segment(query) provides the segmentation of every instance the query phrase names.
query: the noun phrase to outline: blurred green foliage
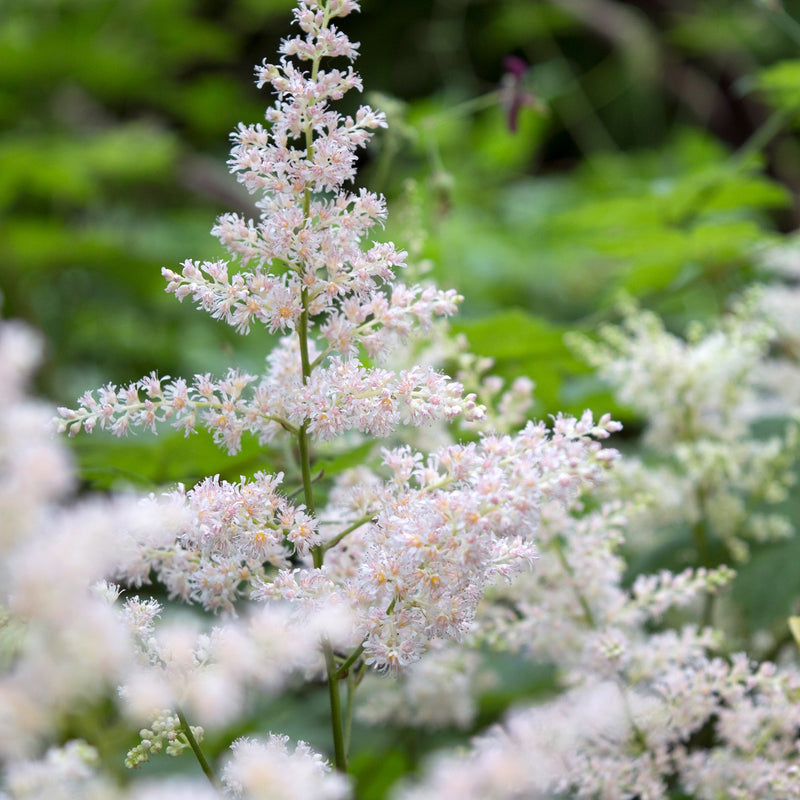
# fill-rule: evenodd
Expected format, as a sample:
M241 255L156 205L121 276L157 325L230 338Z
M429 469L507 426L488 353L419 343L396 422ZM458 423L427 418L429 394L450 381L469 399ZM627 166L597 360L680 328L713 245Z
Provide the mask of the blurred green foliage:
M390 197L390 220L384 235L410 250L413 266L428 264L432 279L465 295L463 314L452 326L507 379L528 374L537 382L537 413L615 409L610 396L564 346L563 332L613 319L616 296L625 290L681 330L687 320L719 314L733 293L754 279L753 253L797 225L800 148L791 128L800 118L800 4L763 0L639 0L410 0L400 3L363 0L363 14L346 21L351 38L361 41L360 73L391 123L363 160L362 182ZM233 363L257 371L272 339L258 331L244 338L164 294L160 267L221 254L208 232L217 214L231 209L253 214L252 202L225 170L228 131L239 121L258 121L271 100L251 84L251 65L273 54L286 29L293 0L0 0L0 284L3 317L22 317L44 332L48 354L39 389L60 403L69 403L88 386L134 379L153 369L174 375L221 371ZM78 439L76 450L87 486L102 489L123 483L144 487L218 473L234 478L271 465L286 455L260 451L252 442L232 460L203 437L166 436L117 442L104 437ZM792 542L756 553L737 590L753 626L768 625L789 612L796 581L784 575L782 594L773 592L775 567L796 566L797 544ZM417 764L419 740L405 732L357 738L353 766L364 799L383 797L387 785ZM259 723L324 744L322 700L313 692L280 708L258 709ZM551 681L506 667L508 694L485 698L482 720L496 718L513 698L549 689ZM530 65L517 94L528 97L513 132L506 111L512 88L503 84L503 58L511 53ZM348 457L331 457L324 465L328 476L348 465ZM451 743L453 731L424 745Z

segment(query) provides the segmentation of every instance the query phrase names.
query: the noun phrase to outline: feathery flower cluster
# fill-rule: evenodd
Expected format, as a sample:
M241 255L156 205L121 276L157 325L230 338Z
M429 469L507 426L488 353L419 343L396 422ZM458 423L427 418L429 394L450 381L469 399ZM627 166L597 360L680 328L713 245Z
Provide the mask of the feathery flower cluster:
M167 497L185 509L185 525L170 542L146 534L141 540L125 540L118 563L117 577L137 586L148 581L152 570L172 597L201 604L206 610L232 612L236 599L242 595L244 586L255 576L262 576L268 566L283 567L288 565L293 554L305 555L320 541L315 521L302 506L295 506L277 492L284 476L256 473L251 480L232 484L215 476L206 479L187 492L182 487Z
M26 382L39 356L39 342L29 330L11 322L0 324L0 378L4 384L0 404L0 604L4 629L14 632L0 674L0 759L29 755L58 728L60 717L86 698L92 698L115 684L130 654L129 637L102 590L90 590L114 569L115 545L109 530L132 534L140 527L169 532L173 539L180 519L167 507L142 507L134 498L88 503L66 508L61 505L73 477L64 449L48 433L48 410L25 397Z
M354 488L336 496L336 504L322 511L321 518L346 519L348 507L367 520L347 536L344 546L331 551L325 567L284 570L272 581L257 580L253 597L314 601L323 604L342 590L356 606L366 662L381 670L400 670L418 659L432 637L462 638L468 631L485 587L520 571L537 556L534 541L541 507L550 500L569 508L580 494L598 483L616 452L601 447L594 437L604 438L619 426L606 417L596 424L588 413L580 421L558 417L552 433L542 424L531 423L516 436L486 436L477 444L448 446L427 457L404 446L384 453L384 466L393 472L390 481L365 483L363 472ZM334 541L344 532L336 526L321 526L322 535Z
M460 416L470 421L480 419L485 413L473 394L463 396L461 385L429 367L415 367L396 373L384 369L364 367L357 359L335 357L324 367L317 368L308 380L303 381L296 343L286 339L267 357L268 368L262 379L231 369L225 378L215 381L208 374L195 376L190 388L184 379L158 378L154 373L121 389L111 383L97 391L83 394L78 410L59 408L58 430L75 435L81 430L107 429L116 436L125 436L131 428L140 427L155 431L158 423L167 422L188 434L201 424L212 433L215 442L232 454L239 452L243 433L253 433L261 443L270 443L281 430L295 432L302 426L318 441L327 441L353 429L374 436L388 436L402 424L419 426L439 421L451 421ZM287 364L292 354L297 357L293 365ZM243 394L254 383L250 396Z
M342 774L333 772L327 762L306 743L300 740L293 751L289 750L287 736L270 734L268 740L238 739L231 745L232 755L221 776L230 798L253 800L296 800L313 797L322 800L345 800L351 796L349 781Z
M751 297L723 319L719 327L705 332L698 324L690 329L687 341L668 332L663 323L654 313L642 310L629 303L623 307L624 318L621 326L604 326L600 332L601 340L596 343L579 336L571 336L571 342L580 355L607 381L616 388L620 401L645 416L648 424L645 440L655 447L704 438L733 441L745 434L757 399L757 387L750 377L766 354L773 331L761 315L754 313Z
M540 554L535 571L518 576L512 583L492 591L481 611L480 639L517 648L535 662L554 663L567 690L555 699L511 714L500 727L474 742L469 754L439 758L419 783L396 794L402 800L465 798L550 798L557 795L596 798L643 797L666 800L674 789L705 800L726 796L796 798L800 764L796 736L800 713L797 701L800 672L766 663L759 665L740 653L728 660L711 655L720 644L717 632L689 625L679 630L652 628L668 608L685 607L732 580L731 570L695 570L676 575L641 576L628 592L621 585L625 563L617 554L626 522L620 508L606 507L576 521L554 506L544 510L539 533ZM702 746L695 737L705 730Z
M261 473L233 484L214 476L161 502L180 511L180 524L171 530L140 528L121 537L112 576L139 587L155 577L174 598L226 614L211 631L179 621L157 621L162 607L153 600L129 598L121 615L140 657L119 680L130 713L151 723L158 709L183 710L202 725L228 723L245 707L250 690L275 691L295 673L326 671L332 698L349 669L401 672L418 660L434 641L464 639L472 632L481 598L489 587L522 572L537 556L536 538L547 514L567 530L578 523L582 495L599 485L617 454L599 443L621 427L607 416L556 417L551 425L529 423L516 433L487 433L475 443L445 445L427 453L405 446L388 447L376 473L363 467L340 477L325 508L317 510L311 476L312 447L355 431L370 437L389 437L402 426L418 427L455 420L479 424L487 415L472 394L433 367L388 368L393 349L455 311L460 298L453 292L396 281L407 255L390 244L365 243L366 234L386 217L385 200L369 192L343 189L355 174L356 153L386 121L365 105L350 118L330 109L329 102L362 85L355 71L320 68L323 57L354 58L358 50L331 21L359 7L353 0L300 0L294 17L301 33L283 42L281 63L257 67L258 85L270 84L278 98L266 115L268 125L240 126L234 133L229 167L249 191L260 194L258 221L226 213L212 229L241 271L231 271L230 261L184 262L180 272L164 269L167 290L246 334L257 322L283 338L268 356L262 377L231 369L221 380L202 374L189 381L149 375L125 387L109 385L81 397L77 410L59 409L61 432L104 429L118 435L167 423L188 433L204 426L227 451L236 453L246 432L266 444L279 435L292 438L300 455L303 503L294 503L278 492L284 476ZM348 785L302 745L292 754L280 737L265 743L239 741L222 780L233 797L345 797ZM503 397L496 430L508 429L529 403L531 383L519 380ZM601 631L582 650L604 665L599 674L617 674ZM132 760L153 748L157 730L150 723ZM157 724L169 735L178 732L170 713ZM627 609L626 623L636 614L607 586L604 593ZM337 767L346 762L333 720ZM242 601L250 600L249 612L235 619ZM489 382L489 393L500 398L501 385ZM666 652L673 642L667 636L657 652ZM583 674L576 655L573 682Z
M220 218L213 231L233 257L255 268L229 277L227 262L185 262L181 275L165 268L168 290L181 299L191 295L204 310L245 332L256 319L273 331L298 332L307 362L300 373L300 356L290 371L271 369L257 385L252 399L242 398L242 391L257 378L232 371L221 381L197 375L190 390L182 379L163 387L154 374L119 390L113 384L81 397L79 410L60 409L60 428L73 434L99 426L122 436L133 426L152 428L163 420L191 432L199 419L230 452L235 452L245 429L268 442L282 426L292 431L304 426L322 441L353 427L370 435L385 436L401 422L417 425L462 414L470 420L482 416L473 396L462 399L460 385L433 371L415 369L395 375L358 362L359 347L372 357L382 357L417 327L428 328L434 317L454 314L459 298L455 292L391 283L406 254L383 242L362 250L363 235L385 216L385 201L370 192L348 193L342 185L353 178L357 149L365 146L376 128L386 125L383 115L361 105L353 120L330 109L327 102L362 84L353 71L319 70L322 57L355 57L358 49L329 21L358 7L356 3L299 4L295 16L303 34L283 43L282 52L311 62L311 75L298 69L285 57L279 65L265 64L257 69L258 85L271 84L279 98L266 115L271 127L238 126L229 166L250 192L262 192L259 223L229 213ZM317 326L328 347L312 355L306 336Z
M340 603L314 613L306 613L301 626L291 608L277 604L259 605L241 616L207 630L185 621L167 621L155 624L163 609L159 603L134 597L126 600L122 616L135 638L138 652L121 675L120 694L131 717L139 721L146 720L150 729L155 713L163 715L163 709L181 708L206 727L228 723L243 711L256 692L263 696L276 694L298 675L317 674L323 668L318 644L323 637L341 649L351 648L353 622L347 607Z
M437 729L448 727L466 729L473 723L477 710L477 696L496 684L496 675L482 667L480 654L464 647L462 643L455 643L442 640L433 640L429 650L415 663L398 676L396 680L388 681L374 675L366 675L360 691L358 719L365 723L384 726Z
M267 443L281 431L296 438L302 448L355 430L372 437L387 437L402 425L414 427L461 418L475 423L486 413L472 394L431 367L390 370L362 362L359 353L382 357L417 328L428 329L435 317L453 314L459 298L452 292L392 283L405 255L386 243L362 249L363 234L386 215L384 201L368 192L348 193L341 186L353 177L356 149L364 146L384 118L363 105L352 119L329 109L328 101L361 84L355 73L319 69L322 56L354 56L357 50L330 22L357 4L300 2L295 18L303 34L284 43L282 63L257 67L258 84L271 84L279 98L266 115L271 127L241 126L235 133L230 168L251 192L261 192L259 223L228 214L219 220L214 232L247 269L230 277L227 262L184 263L181 275L166 269L167 289L181 299L191 295L205 310L244 331L255 319L286 335L268 357L263 378L231 370L222 381L198 375L191 384L150 375L122 389L112 385L81 397L79 410L60 409L62 432L105 428L118 435L165 421L188 432L203 424L229 452L237 451L244 431ZM429 457L403 449L388 452L383 465L393 474L366 509L353 516L334 506L315 518L310 485L305 484L306 504L296 507L274 494L281 477L262 475L234 486L210 478L186 494L189 524L173 542L129 542L119 576L140 585L152 570L173 596L229 613L249 582L254 600L291 600L318 606L338 596L358 612L353 642L362 644L364 660L379 669L398 669L416 660L432 637L461 637L468 630L484 587L521 569L535 556L533 540L541 503L553 500L568 504L594 483L615 454L595 442L619 427L606 416L596 424L588 413L580 420L557 417L552 431L532 423L516 436L486 436L479 444L441 449ZM509 405L524 403L530 386L519 384ZM288 55L312 62L310 75L290 63ZM343 521L334 531L316 519Z
M683 522L694 531L699 551L708 547L699 539L721 539L732 556L739 561L747 560L751 542L783 539L792 532L786 517L768 509L784 501L795 480L793 468L800 444L797 422L790 420L782 435L765 438L752 435L751 423L764 416L788 416L790 409L775 406L774 397L765 396L762 374L774 329L764 313L761 293L752 292L721 320L716 328L706 331L695 325L686 341L666 331L661 321L652 313L628 307L622 327L604 327L600 343L574 337L575 348L613 386L620 401L645 416L646 426L644 441L661 462L661 474L656 478L652 467L630 457L620 475L620 484L611 491L618 496L639 496L651 503L653 513L641 523L651 528L655 522ZM708 558L707 552L700 552L701 561Z
M756 302L760 310L769 318L775 329L772 351L769 358L760 365L758 378L771 402L764 411L774 416L784 416L786 409L800 408L800 320L800 262L796 236L792 242L782 246L770 248L760 254L760 266L767 272L771 282L759 288Z

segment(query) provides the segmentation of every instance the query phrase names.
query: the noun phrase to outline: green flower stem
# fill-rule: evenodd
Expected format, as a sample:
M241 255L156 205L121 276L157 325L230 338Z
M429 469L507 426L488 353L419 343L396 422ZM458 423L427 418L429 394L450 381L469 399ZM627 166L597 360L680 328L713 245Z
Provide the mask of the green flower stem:
M301 485L301 486L286 494L287 499L293 499L301 494L305 494L305 487ZM311 478L311 483L313 484L319 481L324 475L324 470L320 470L318 473Z
M346 753L349 752L351 737L354 708L354 702L355 692L357 685L355 672L351 671L347 673L346 686L347 690L344 729L344 748Z
M323 546L324 552L332 548L348 535L363 525L375 519L374 513L369 515L366 515L349 526L326 543Z
M347 757L343 724L341 702L339 688L339 680L333 650L329 641L324 641L323 646L328 678L329 700L331 712L331 720L334 749L334 762L336 769L343 773L347 773Z
M347 772L347 758L345 749L341 703L339 691L339 679L333 651L329 641L324 641L323 646L328 682L329 698L334 749L334 760L337 771ZM299 450L305 504L311 514L315 513L308 431L305 422L300 428L297 435ZM309 380L311 369L308 352L308 290L302 289L303 310L300 317L298 328L303 379L304 383ZM322 545L312 549L313 565L319 569L323 564L325 549Z
M593 629L597 628L595 619L588 602L579 588L575 579L574 572L569 564L561 542L555 537L552 544L561 566L568 575L570 583L577 598L581 606L587 624Z
M192 733L191 728L182 710L179 707L176 712L182 727L182 731L202 770L211 784L216 790L221 789L221 784L216 776L212 767L202 751L198 742Z
M339 678L343 678L347 676L350 668L362 654L364 649L363 641L339 667L336 672L336 676Z
M336 769L342 772L347 772L347 759L342 720L342 711L339 690L339 680L335 658L330 642L324 640L323 646L328 682L334 752L334 761ZM315 509L307 421L297 431L303 488L306 507L311 514L315 514ZM316 364L311 364L309 354L308 329L309 325L309 294L307 286L301 289L302 310L297 327L300 349L303 383L307 383ZM306 159L311 162L314 157L314 142L312 123L308 122L305 127L306 151ZM312 548L312 555L314 567L319 569L323 564L325 549L322 545ZM311 206L311 191L306 187L303 199L303 210L306 220L310 218ZM331 15L329 7L327 2L320 7L323 13L322 28L327 28ZM321 56L317 56L311 63L311 81L316 80L319 68Z

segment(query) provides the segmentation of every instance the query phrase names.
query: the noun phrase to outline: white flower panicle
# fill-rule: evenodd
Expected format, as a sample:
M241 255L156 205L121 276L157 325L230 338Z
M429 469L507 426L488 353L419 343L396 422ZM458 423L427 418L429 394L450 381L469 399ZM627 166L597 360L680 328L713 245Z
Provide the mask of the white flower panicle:
M800 433L795 410L782 394L773 394L764 378L770 343L775 337L774 319L766 312L764 291L749 291L716 325L706 330L694 325L685 340L667 331L662 321L652 313L627 305L622 326L605 326L599 342L573 336L576 348L614 388L619 400L643 416L646 424L644 442L650 452L646 464L631 456L612 491L616 496L637 494L649 500L654 514L638 519L645 531L681 521L701 538L722 540L734 560L747 561L751 542L786 538L793 530L786 516L769 509L783 502L796 481L794 469L800 449ZM753 433L753 423L765 417L790 418L782 433L768 437ZM698 546L700 561L708 560L707 547L700 542ZM654 459L660 462L661 476L655 477Z
M594 798L645 797L666 800L676 792L711 800L724 796L797 798L800 761L797 745L800 675L797 669L753 662L741 653L726 659L710 655L720 646L720 634L710 629L652 630L668 608L685 607L704 593L716 591L733 577L727 568L638 577L630 591L623 588L624 561L616 554L626 522L620 508L607 507L576 521L555 505L544 510L539 533L540 553L535 570L492 592L481 611L480 639L516 647L535 661L558 665L566 691L553 700L511 713L500 727L474 741L468 753L435 759L420 781L393 794L398 800L492 797L509 800L562 796ZM427 724L424 713L417 724Z
M471 626L479 600L488 585L511 576L530 565L537 555L536 538L542 505L556 501L565 508L573 506L580 494L599 482L617 452L602 448L594 437L605 437L619 426L606 417L595 423L588 413L579 421L559 417L551 433L544 424L530 424L516 436L485 436L478 444L448 446L427 457L406 447L384 452L384 464L393 474L387 482L373 481L366 496L363 481L334 495L335 504L321 512L322 518L348 519L348 509L358 508L363 521L331 554L324 570L311 567L281 571L274 580L256 579L253 598L277 598L323 605L342 592L352 602L360 620L358 628L367 662L380 670L398 671L417 660L433 637L463 638ZM334 542L351 527L323 526L324 535Z
M473 723L477 712L477 697L483 690L494 687L497 681L496 676L482 666L479 654L458 643L435 639L420 660L402 672L396 680L385 680L378 676L366 676L361 687L357 715L362 722L394 727L403 726L432 729L451 727L466 729Z
M351 796L349 780L343 775L332 771L324 758L303 741L298 742L293 750L289 749L287 736L271 734L266 740L244 738L236 740L231 746L232 754L222 773L222 780L230 797L243 800L302 800L313 797L322 800L345 800Z
M648 424L646 439L654 446L669 445L676 441L690 441L703 437L733 441L744 434L753 415L758 388L752 379L774 333L762 315L754 312L752 298L725 317L717 328L706 330L698 326L691 327L686 340L667 331L662 321L653 313L639 309L629 302L623 306L624 317L621 326L606 325L602 328L600 342L593 342L582 336L571 336L570 341L582 357L617 390L620 401L645 417Z
M310 548L321 541L316 520L300 505L293 504L278 492L284 476L256 473L251 480L242 479L238 484L232 484L216 476L207 478L187 492L181 488L167 496L172 503L184 507L184 526L172 540L153 540L148 531L140 540L130 538L126 543L125 557L119 559L117 577L138 586L149 581L152 572L166 588L171 597L199 604L208 610L232 613L236 600L244 594L247 583L257 576L262 576L268 566L281 567L288 565L293 555L307 555Z
M112 786L97 776L96 771L100 761L98 752L83 740L73 740L60 747L49 748L41 759L27 759L16 762L5 772L5 788L8 794L0 793L1 798L11 800L69 800L79 797L89 800L110 800Z
M551 426L523 422L533 384L520 379L505 394L496 380L484 383L501 408L490 420L474 394L432 366L391 366L390 356L409 340L455 312L461 299L455 292L397 280L407 255L390 243L369 242L368 233L386 218L385 200L372 192L344 187L355 175L357 153L386 119L365 105L347 117L329 106L362 82L351 66L329 69L323 58L355 58L358 49L332 21L359 8L353 0L300 0L294 16L300 33L282 43L280 63L257 66L257 84L271 86L277 96L262 125L238 125L228 166L257 200L258 219L224 213L213 229L230 259L210 262L185 261L178 271L163 269L169 291L245 334L259 324L281 337L260 376L233 369L221 378L200 374L189 380L151 374L124 387L110 384L80 397L78 409L59 408L58 429L71 435L101 429L118 436L167 424L190 434L202 426L229 453L237 452L246 433L265 444L284 436L298 446L304 503L282 495L283 474L259 473L232 483L215 476L161 499L149 498L143 508L168 508L173 525L127 527L118 538L115 563L106 576L138 588L155 578L171 597L222 614L212 629L166 614L158 601L129 597L117 617L137 656L120 677L120 694L129 715L144 722L141 744L128 755L132 766L165 746L176 753L186 744L178 710L205 726L230 724L254 696L281 690L293 676L327 674L333 696L348 671L402 672L444 641L462 641L472 634L485 590L523 572L540 557L536 539L549 520L577 527L585 494L599 486L618 454L600 443L621 426L608 416L555 417ZM282 736L266 741L239 740L221 779L229 796L245 798L349 797L350 786L302 742L291 752ZM380 466L341 477L319 510L310 476L310 447L354 433L373 438L458 419L485 432L477 442L421 450L388 442ZM602 676L619 674L615 652L626 648L625 634L609 626L595 632L586 648ZM622 623L640 619L600 577L594 582L602 595L575 605L622 603ZM472 708L453 703L451 717L465 724ZM585 674L577 655L569 666L574 684Z
M278 97L267 113L268 127L240 125L233 135L230 168L249 190L260 195L258 222L226 213L213 230L243 269L231 275L228 262L184 262L181 273L165 270L169 290L180 299L191 296L206 311L245 332L257 321L284 336L268 357L263 377L232 370L220 381L201 374L189 382L151 374L125 387L110 385L82 396L78 410L60 409L59 429L71 434L101 428L118 435L166 422L189 433L202 425L230 452L238 451L244 432L267 444L280 434L320 443L353 432L385 438L399 429L452 421L481 422L486 410L457 382L429 366L387 369L363 358L382 359L415 332L455 312L459 296L428 286L407 286L395 280L406 255L388 243L363 244L367 231L385 218L385 200L367 191L349 192L342 187L354 177L355 153L386 120L366 106L345 118L328 105L361 82L355 72L320 68L323 57L355 57L357 48L330 21L358 7L355 3L300 3L295 17L302 34L284 43L281 62L257 67L258 85L271 85ZM188 524L173 541L127 540L116 578L140 585L154 575L173 597L230 614L244 594L262 602L287 601L306 611L333 602L354 612L353 644L363 648L363 660L381 670L399 670L416 660L433 637L462 637L468 630L485 587L526 567L536 555L534 540L541 504L555 500L568 505L593 485L616 454L596 442L620 427L606 415L596 423L588 411L580 420L557 416L551 429L531 423L515 436L485 436L479 444L441 449L430 457L402 449L388 452L383 468L392 476L358 515L333 503L318 518L307 505L293 505L276 493L282 477L260 474L235 486L211 477L174 500L188 512ZM530 384L521 380L507 397L508 413L518 416L530 393Z
M155 432L158 423L168 423L188 435L200 425L211 432L215 442L233 455L240 450L242 437L245 432L255 435L262 444L270 443L281 430L296 433L304 423L315 440L327 441L353 429L372 436L388 436L402 424L420 426L461 417L469 421L482 419L484 412L473 394L463 395L461 386L430 367L413 367L396 373L375 367L365 367L355 358L332 357L324 367L317 368L305 383L297 370L285 370L281 350L294 348L288 342L268 359L268 370L261 379L232 369L224 379L214 381L209 375L195 376L191 387L182 379L159 378L154 374L121 388L111 384L81 397L79 410L59 409L58 431L76 435L82 428L89 433L97 427L123 437L133 428L145 428Z
M346 192L342 186L354 176L357 149L366 145L375 129L386 125L383 115L361 105L354 118L343 117L327 105L361 83L355 72L318 69L322 57L355 57L357 50L329 20L358 8L356 4L324 4L313 8L301 2L295 18L304 35L285 41L282 62L257 67L258 85L270 84L279 96L266 115L271 127L240 125L235 134L229 167L250 191L261 193L259 222L225 213L213 230L233 258L238 258L246 270L230 276L228 262L184 262L181 274L165 269L168 290L181 300L190 295L207 312L245 333L256 320L272 331L289 334L301 327L318 335L320 350L313 357L313 371L269 369L262 379L233 370L217 381L204 374L191 381L159 379L153 374L122 388L110 384L80 397L78 409L59 408L59 429L71 434L100 427L122 437L135 427L154 429L165 421L190 433L198 424L209 429L217 443L235 453L245 430L267 443L283 428L291 432L305 426L315 439L326 440L352 429L374 436L386 436L402 424L421 425L462 415L469 421L484 415L473 394L463 397L461 385L435 370L416 368L396 374L360 363L359 349L380 360L417 329L428 330L434 318L453 315L461 298L454 292L392 282L406 255L387 242L362 248L364 234L386 217L385 200L368 191ZM312 62L310 75L291 64L288 55Z
M112 531L132 536L139 526L175 537L177 519L157 501L144 508L134 497L66 505L66 491L74 481L69 460L62 445L49 434L47 410L26 396L27 381L39 358L39 340L22 325L4 322L0 324L0 377L4 383L0 404L0 615L4 634L4 657L0 674L0 760L28 758L59 729L62 717L77 705L114 687L131 655L129 632L112 607L117 591L103 582L114 570L117 551Z

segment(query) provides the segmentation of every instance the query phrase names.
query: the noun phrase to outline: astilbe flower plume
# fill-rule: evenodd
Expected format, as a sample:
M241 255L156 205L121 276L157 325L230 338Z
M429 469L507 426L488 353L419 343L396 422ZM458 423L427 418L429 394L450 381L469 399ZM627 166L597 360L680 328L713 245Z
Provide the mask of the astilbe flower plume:
M683 337L671 333L656 315L626 302L621 326L603 326L599 342L572 336L575 348L613 388L619 401L642 416L646 425L644 441L650 456L647 464L635 457L626 458L611 491L618 496L640 496L646 500L641 524L651 537L654 529L684 524L691 528L700 559L708 561L710 541L721 540L735 561L747 561L752 542L779 540L792 534L792 527L785 515L771 510L785 501L796 478L793 465L800 450L800 433L795 409L764 383L765 367L772 363L768 348L775 335L775 321L764 301L769 297L761 289L744 294L716 323L706 327L694 324ZM754 424L765 417L785 420L783 432L767 437L754 433Z
M552 427L531 422L517 432L486 433L474 442L444 445L429 452L388 441L379 463L345 472L330 489L325 507L318 510L311 470L315 449L334 439L385 438L411 428L460 420L473 425L486 418L486 410L459 383L431 366L390 367L389 358L398 346L454 313L461 298L455 292L397 281L407 255L390 243L367 242L367 233L386 218L385 199L371 192L344 188L354 177L358 152L386 119L364 104L350 117L336 112L329 104L362 84L354 69L322 69L323 58L355 58L358 48L331 21L359 8L354 0L300 0L294 15L299 34L282 42L280 62L256 67L257 85L270 85L278 97L266 114L267 125L237 126L228 166L257 200L258 219L223 213L212 230L230 256L229 261L184 262L180 271L163 270L168 290L244 334L257 325L281 336L260 376L233 369L219 379L203 373L190 380L152 374L123 387L110 384L82 396L76 409L59 408L58 429L71 435L103 428L118 436L168 423L189 435L202 426L230 453L237 452L246 433L264 444L288 436L296 445L300 467L287 475L259 473L232 483L215 476L167 497L185 513L177 532L143 531L121 538L113 579L139 588L156 578L171 597L221 614L211 633L157 621L161 608L140 597L128 598L123 614L138 643L139 660L123 681L122 696L131 713L149 723L136 757L152 750L155 734L179 707L210 723L229 722L254 688L272 690L285 684L279 673L326 671L330 694L336 767L347 768L338 686L351 669L398 673L417 661L435 639L461 640L472 630L485 589L528 568L537 556L535 541L543 507L558 506L568 517L618 455L599 442L621 427L607 416L555 417ZM345 789L272 740L267 745L241 741L226 772L231 792L263 797L253 780L276 759L297 765L297 786L315 782L315 795L339 797ZM280 656L283 632L270 637L287 619L314 639L316 659L308 656L308 636L297 642L297 654ZM521 381L506 398L509 414L517 415L527 402L531 384ZM300 481L299 498L282 487ZM513 427L495 414L498 431ZM243 610L247 599L263 612Z
M386 217L385 199L365 190L344 189L355 173L356 153L385 122L384 115L362 105L351 118L332 110L329 103L362 84L354 70L321 69L322 58L357 56L357 47L330 21L358 8L356 2L299 2L294 16L301 33L281 43L281 63L257 66L257 84L272 86L278 98L266 114L268 125L240 125L234 133L229 168L251 193L258 193L259 220L224 213L212 231L242 268L231 275L230 262L185 262L180 272L164 269L168 292L193 300L204 310L245 333L256 323L285 336L269 355L263 377L232 370L222 380L199 374L191 381L150 375L125 387L110 385L84 395L77 410L60 409L62 431L107 429L116 435L166 422L189 433L203 425L229 453L238 450L244 432L266 443L281 433L295 437L307 466L309 446L353 431L384 438L403 426L484 417L484 408L456 382L429 366L396 370L373 365L362 354L380 360L410 335L453 313L460 299L455 292L396 282L406 254L386 242L362 246L367 232ZM477 444L450 447L429 455L402 450L387 451L383 465L391 477L378 479L361 508L351 511L352 497L340 492L344 506L333 503L317 516L308 474L304 474L304 503L294 504L277 492L282 476L260 475L236 485L210 478L184 494L193 521L172 543L131 545L118 576L139 585L154 573L174 597L231 613L239 596L288 601L310 609L342 597L357 614L352 642L377 669L398 669L417 659L431 637L460 636L468 629L484 586L514 573L532 560L539 505L547 498L569 502L596 480L614 454L595 443L619 426L606 417L596 424L588 414L580 421L558 418L553 432L532 424L517 436L487 437Z
M57 445L31 432L35 413L19 398L34 345L16 329L0 329L0 376L7 387L0 426L2 536L1 603L25 632L9 670L0 677L0 749L9 797L166 798L348 798L351 794L339 683L347 678L349 696L367 670L405 676L402 723L469 725L476 704L454 695L477 680L480 647L509 649L519 660L556 666L555 697L514 712L460 755L443 757L395 798L668 798L678 790L698 798L797 797L800 673L722 651L719 633L690 613L734 578L727 566L640 576L627 586L621 544L645 518L635 503L603 497L625 484L605 477L619 456L601 442L621 426L606 415L517 424L529 401L531 383L521 380L502 396L499 381L483 381L504 407L490 413L459 383L430 365L394 366L399 347L456 312L457 293L397 280L407 255L392 244L368 241L368 234L387 217L385 199L367 190L346 188L355 176L358 152L386 119L364 104L348 117L330 106L362 82L352 67L328 68L326 59L354 59L359 49L333 22L359 8L355 0L300 0L294 14L299 33L282 42L280 63L257 66L257 83L278 95L263 124L236 127L229 168L256 199L257 219L223 213L212 230L231 258L163 270L168 290L244 334L259 326L280 337L260 376L233 369L220 377L171 378L154 372L125 386L108 385L82 396L76 409L59 409L58 428L71 435L101 429L118 436L167 424L190 434L205 427L219 446L234 454L247 434L266 445L282 436L295 445L299 464L229 480L217 475L145 500L57 510L70 476ZM590 359L649 420L648 440L683 465L719 479L690 500L686 481L675 493L694 522L725 518L735 495L788 488L782 445L750 446L747 409L758 399L747 374L765 355L770 330L745 309L718 328L679 341L651 315L631 312L623 329L607 328L601 345L583 346ZM336 771L308 745L277 734L236 739L218 781L199 757L215 788L184 779L120 790L96 771L97 752L81 741L42 752L69 706L118 684L119 708L141 731L127 761L136 767L158 752L198 751L204 727L229 725L292 681L327 676ZM314 455L334 442L343 446L381 438L364 462L324 483L324 504L311 476ZM425 447L402 432L459 420L475 440ZM169 614L168 603L142 593L156 580L170 599L211 611L213 624ZM663 624L667 613L690 616L676 628Z

